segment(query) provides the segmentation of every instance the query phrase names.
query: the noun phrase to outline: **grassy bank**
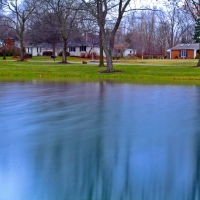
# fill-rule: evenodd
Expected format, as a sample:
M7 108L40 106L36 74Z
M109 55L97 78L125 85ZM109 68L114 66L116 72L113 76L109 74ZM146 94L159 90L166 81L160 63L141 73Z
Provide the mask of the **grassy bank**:
M5 61L0 60L0 79L5 78L11 79L18 78L52 79L65 78L71 78L102 79L111 80L113 79L122 81L141 80L150 80L171 81L175 80L186 81L200 81L200 68L194 67L198 60L124 60L126 59L114 61L114 68L117 70L123 70L119 73L101 74L98 72L106 68L98 68L96 64L89 63L87 64L83 64L81 63L83 59L77 58L68 58L68 61L72 64L59 64L60 58L57 58L55 62L49 57L40 57L35 57L27 61L23 62L16 61L11 58Z

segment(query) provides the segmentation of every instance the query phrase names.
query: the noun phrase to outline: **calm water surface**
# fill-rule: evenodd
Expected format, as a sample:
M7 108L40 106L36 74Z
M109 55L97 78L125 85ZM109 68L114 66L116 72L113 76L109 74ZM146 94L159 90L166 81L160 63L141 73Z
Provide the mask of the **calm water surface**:
M55 83L19 82L14 83L0 82L0 200L128 200L200 200L200 87L194 86L150 85L118 84L105 82L93 83Z

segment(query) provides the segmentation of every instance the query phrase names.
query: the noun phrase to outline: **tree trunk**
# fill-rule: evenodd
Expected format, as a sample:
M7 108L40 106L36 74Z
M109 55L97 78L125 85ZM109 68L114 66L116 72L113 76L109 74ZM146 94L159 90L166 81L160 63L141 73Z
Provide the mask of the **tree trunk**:
M3 50L3 60L6 60L6 48L5 43L2 50Z
M3 54L3 60L6 60L6 51L4 49Z
M24 61L25 52L24 41L24 22L21 27L19 36L20 44L20 49L21 47L20 52L20 61Z
M24 61L25 51L25 49L23 41L23 34L21 34L20 37L20 61Z
M113 64L112 54L113 48L111 40L110 41L110 47L107 46L107 42L106 35L103 31L102 34L102 42L104 51L106 55L107 69L107 71L114 71Z
M200 67L200 59L198 59L197 67Z
M199 55L198 60L197 67L200 67L200 42L199 44L199 54L198 52Z
M62 59L62 63L67 63L66 55L67 47L67 43L66 39L63 39L63 46Z
M99 35L99 39L100 51L100 55L99 66L97 67L105 67L104 62L103 50L103 46L102 42L103 44L102 39L102 34L100 30Z
M55 54L55 43L52 43L53 56L57 56Z
M113 65L112 52L111 54L112 50L110 49L109 49L105 43L103 43L104 51L106 55L107 69L107 71L111 71L109 72L114 71Z
M114 71L113 64L112 56L110 54L106 54L107 70L107 71L111 71L110 72Z

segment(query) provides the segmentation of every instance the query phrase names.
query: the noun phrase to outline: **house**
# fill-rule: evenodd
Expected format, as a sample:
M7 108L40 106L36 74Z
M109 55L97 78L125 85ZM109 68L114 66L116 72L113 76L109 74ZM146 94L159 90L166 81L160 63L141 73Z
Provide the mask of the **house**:
M127 56L136 54L138 52L134 49L125 49L125 51L123 53L123 57L126 57Z
M85 42L80 42L76 43L69 43L68 46L67 51L69 52L70 56L73 56L82 57L87 54L91 54L93 53L98 56L100 55L100 50L99 43ZM104 55L105 57L105 54Z
M33 44L25 45L26 53L31 54L33 55L31 56L44 55L52 55L53 53L52 45L47 43L43 43L39 44ZM55 52L56 56L62 51L62 46L58 44L57 44L55 48Z
M174 58L183 59L185 58L190 59L194 59L196 56L198 52L199 54L199 44L197 43L193 43L195 44L179 44L175 46L170 49L167 50L168 54L170 59L176 59Z
M95 57L100 55L100 47L98 42L94 43L90 42L69 42L67 46L67 52L68 52L70 56L82 57L86 57L88 56L92 57L92 55ZM31 54L33 55L31 56L44 55L52 55L53 53L52 49L52 45L47 43L42 43L40 44L33 44L25 45L26 53ZM55 50L55 55L58 56L61 51L62 53L62 44L57 44ZM132 49L126 49L123 55L126 56L129 54L135 54L136 52L136 50ZM106 56L104 52L104 57Z
M67 52L69 52L70 56L74 56L81 57L90 53L90 54L95 52L96 56L100 54L100 50L99 45L98 43L93 44L90 42L83 42L81 43L68 43L67 48ZM52 50L52 45L47 43L42 43L40 44L33 44L25 45L26 53L31 54L33 55L31 56L44 55L50 55L53 53ZM55 53L57 57L61 51L62 53L62 44L57 44L56 46Z

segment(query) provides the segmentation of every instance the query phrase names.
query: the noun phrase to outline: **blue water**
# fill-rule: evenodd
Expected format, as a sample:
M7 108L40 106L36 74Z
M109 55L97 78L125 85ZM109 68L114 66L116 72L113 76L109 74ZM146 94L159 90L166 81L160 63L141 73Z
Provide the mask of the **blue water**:
M153 85L119 84L106 82L86 83L69 83L15 82L0 82L0 200L129 200L193 200L200 199L200 87L195 86Z

